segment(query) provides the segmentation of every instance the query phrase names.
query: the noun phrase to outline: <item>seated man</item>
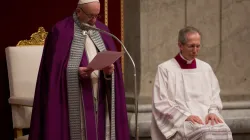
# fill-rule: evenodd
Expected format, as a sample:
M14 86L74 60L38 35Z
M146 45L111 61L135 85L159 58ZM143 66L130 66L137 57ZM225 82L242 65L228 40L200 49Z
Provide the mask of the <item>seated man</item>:
M152 140L167 140L165 139L175 140L232 140L232 134L229 128L224 121L220 113L222 109L222 104L219 93L220 93L220 89L218 81L210 65L207 63L196 58L200 48L201 33L198 30L192 27L185 27L179 31L178 44L180 51L175 57L159 65L155 80L153 94L152 121L151 132Z

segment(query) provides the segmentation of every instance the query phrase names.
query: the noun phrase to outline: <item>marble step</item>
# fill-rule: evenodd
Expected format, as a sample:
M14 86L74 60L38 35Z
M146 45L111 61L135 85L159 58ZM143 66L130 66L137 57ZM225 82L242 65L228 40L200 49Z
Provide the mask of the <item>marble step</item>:
M223 110L232 109L250 109L250 101L231 101L227 102L223 102ZM139 104L138 107L138 112L151 112L151 105L152 107L151 103L141 103L143 104ZM127 104L127 111L130 112L134 112L134 104Z
M245 101L243 102L224 102L223 104L224 108L222 111L222 116L224 117L225 121L228 125L234 134L246 134L246 133L250 134L250 103ZM149 104L140 105L138 106L138 110L139 114L138 116L139 136L142 137L150 137L150 133L151 115L151 105ZM128 113L129 118L130 132L133 137L135 134L135 120L134 107L132 104L131 106L127 106L129 114Z

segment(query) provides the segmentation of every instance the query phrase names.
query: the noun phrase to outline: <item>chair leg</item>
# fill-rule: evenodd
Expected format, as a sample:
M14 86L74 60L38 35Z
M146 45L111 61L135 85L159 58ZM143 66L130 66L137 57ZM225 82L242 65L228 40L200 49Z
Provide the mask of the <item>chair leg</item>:
M15 138L17 138L21 136L23 136L23 130L21 129L15 128L14 131Z

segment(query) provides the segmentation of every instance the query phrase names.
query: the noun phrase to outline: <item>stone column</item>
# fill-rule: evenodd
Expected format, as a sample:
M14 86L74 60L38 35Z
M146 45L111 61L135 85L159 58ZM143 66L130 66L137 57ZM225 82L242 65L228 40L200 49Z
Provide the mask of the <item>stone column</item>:
M177 41L178 30L185 26L185 1L181 0L159 0L155 1L149 0L125 0L125 44L135 61L137 68L137 80L139 99L139 128L140 136L150 136L149 128L148 124L150 124L151 118L150 116L151 112L151 100L154 80L157 68L157 65L173 57L177 54L178 50ZM130 126L133 137L134 135L134 117L133 94L134 88L133 73L133 69L131 64L127 57L125 57L125 86L127 94L127 99L130 122ZM148 122L146 123L141 123L141 121Z
M135 61L137 68L137 77L138 93L140 94L140 98L147 99L151 98L153 84L156 72L157 65L164 61L173 57L178 52L177 39L178 30L185 26L185 7L185 1L181 0L159 0L155 1L149 0L125 0L125 44L132 55ZM133 95L133 69L131 64L127 57L125 57L125 84L126 90L131 98Z

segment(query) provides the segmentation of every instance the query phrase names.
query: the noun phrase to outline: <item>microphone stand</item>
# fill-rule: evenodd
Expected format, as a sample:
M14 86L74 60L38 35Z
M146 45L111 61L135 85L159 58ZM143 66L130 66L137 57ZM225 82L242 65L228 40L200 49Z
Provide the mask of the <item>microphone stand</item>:
M97 31L103 33L104 33L116 39L122 46L126 53L130 59L133 65L134 73L134 95L135 101L134 99L135 111L135 140L139 140L139 134L138 119L138 98L137 89L136 74L136 67L133 59L122 42L114 35L108 32L95 27L93 27L83 23L83 26L87 27L88 29Z

